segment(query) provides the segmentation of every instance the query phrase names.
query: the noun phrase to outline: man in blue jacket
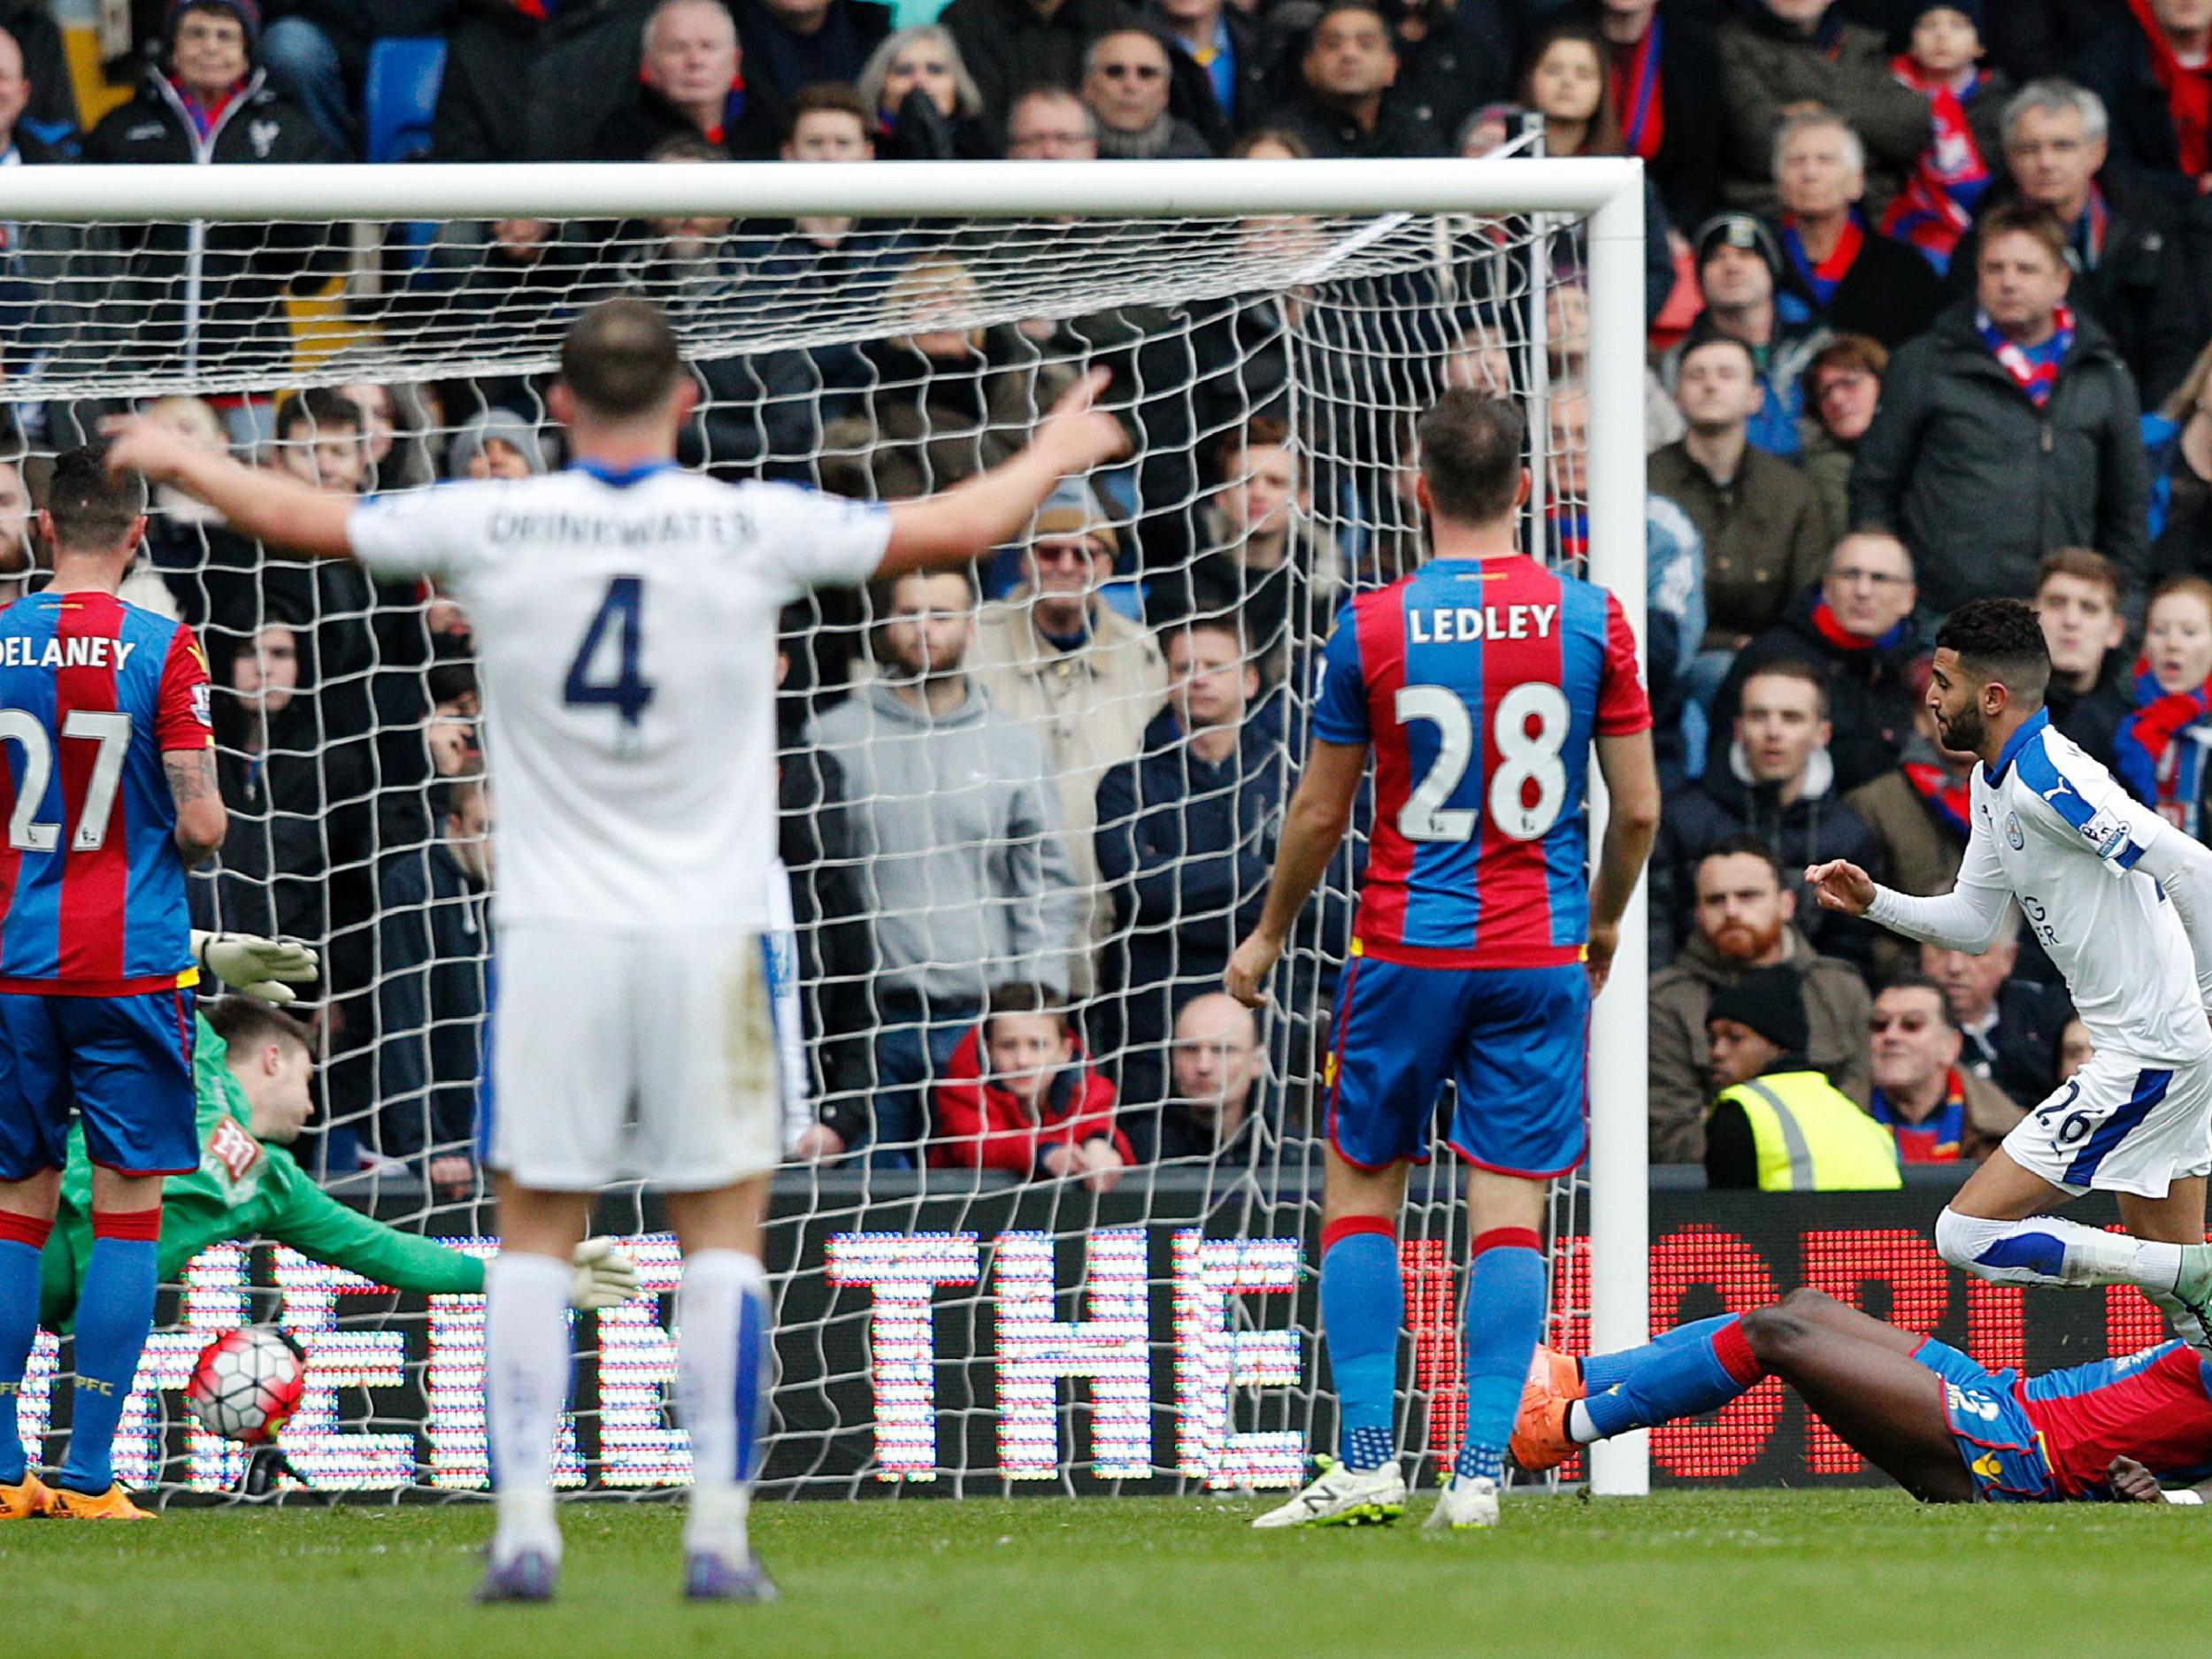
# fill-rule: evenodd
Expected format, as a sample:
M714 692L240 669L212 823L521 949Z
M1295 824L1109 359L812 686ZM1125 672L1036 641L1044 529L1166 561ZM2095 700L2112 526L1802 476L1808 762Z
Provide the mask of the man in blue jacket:
M1266 886L1285 795L1281 737L1255 710L1261 677L1233 621L1201 616L1174 629L1163 641L1170 682L1169 705L1148 726L1140 756L1107 772L1098 788L1095 847L1101 874L1112 889L1117 926L1102 956L1102 980L1120 988L1120 1045L1101 1040L1094 1047L1104 1056L1121 1047L1120 1094L1141 1159L1149 1159L1166 1082L1165 1056L1176 1015L1183 1002L1217 986L1237 941L1256 923Z

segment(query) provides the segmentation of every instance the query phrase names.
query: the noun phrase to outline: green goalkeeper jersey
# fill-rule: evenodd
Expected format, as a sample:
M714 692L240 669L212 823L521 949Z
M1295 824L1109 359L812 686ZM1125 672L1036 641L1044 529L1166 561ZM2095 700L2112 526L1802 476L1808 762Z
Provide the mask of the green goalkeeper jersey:
M165 1181L157 1263L162 1283L176 1283L192 1257L212 1245L263 1237L396 1289L419 1294L481 1294L485 1263L428 1238L399 1231L345 1206L321 1190L285 1148L257 1141L250 1133L250 1102L227 1064L227 1044L196 1014L196 1082L200 1167ZM93 1243L91 1223L92 1168L80 1127L72 1131L56 1224L42 1259L42 1324L58 1333L70 1328Z

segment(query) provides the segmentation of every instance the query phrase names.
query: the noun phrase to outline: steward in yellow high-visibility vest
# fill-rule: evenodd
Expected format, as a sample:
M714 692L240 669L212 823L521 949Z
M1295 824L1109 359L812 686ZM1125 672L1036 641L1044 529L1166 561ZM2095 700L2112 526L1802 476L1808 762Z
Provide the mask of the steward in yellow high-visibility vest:
M1893 1135L1804 1059L1807 1026L1798 977L1786 966L1758 970L1715 995L1708 1017L1714 1082L1719 1092L1707 1118L1708 1181L1715 1187L1756 1187L1764 1191L1892 1190L1901 1186L1899 1156Z

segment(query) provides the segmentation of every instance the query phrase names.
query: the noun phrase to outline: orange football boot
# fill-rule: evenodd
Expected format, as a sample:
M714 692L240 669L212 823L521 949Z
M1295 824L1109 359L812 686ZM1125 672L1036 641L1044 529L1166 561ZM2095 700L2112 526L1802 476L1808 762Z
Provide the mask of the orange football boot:
M155 1519L153 1514L138 1507L119 1482L101 1494L87 1495L59 1486L50 1487L47 1515L56 1519L140 1521Z
M1551 1392L1568 1401L1585 1398L1587 1391L1582 1378L1580 1363L1576 1358L1540 1344L1535 1348L1528 1378L1529 1383L1540 1383Z
M1540 1472L1557 1467L1581 1448L1568 1433L1567 1420L1572 1402L1533 1379L1524 1389L1516 1425L1509 1443L1509 1452L1515 1464L1525 1472Z
M23 1480L13 1485L0 1484L0 1521L39 1518L48 1514L53 1494L35 1471L27 1471Z

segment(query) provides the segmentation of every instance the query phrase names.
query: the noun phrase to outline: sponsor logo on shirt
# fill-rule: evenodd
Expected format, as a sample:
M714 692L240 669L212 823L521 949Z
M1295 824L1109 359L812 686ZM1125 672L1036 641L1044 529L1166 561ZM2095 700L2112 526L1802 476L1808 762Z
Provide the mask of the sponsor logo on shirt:
M234 1118L223 1117L209 1134L204 1156L204 1165L214 1172L220 1172L234 1187L242 1183L265 1156L260 1145Z

